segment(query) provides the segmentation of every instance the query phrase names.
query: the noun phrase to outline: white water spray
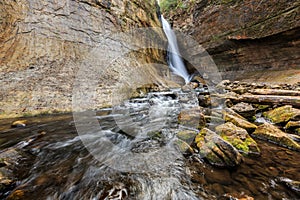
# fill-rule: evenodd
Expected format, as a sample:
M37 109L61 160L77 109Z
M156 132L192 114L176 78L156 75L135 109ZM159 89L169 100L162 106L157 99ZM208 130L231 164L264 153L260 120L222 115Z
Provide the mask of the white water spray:
M163 28L164 31L168 40L168 52L169 50L168 59L168 63L171 70L176 74L182 77L185 81L185 83L189 83L191 79L191 77L187 71L183 61L180 55L179 48L178 48L176 36L169 23L165 20L163 16L161 14L161 17Z

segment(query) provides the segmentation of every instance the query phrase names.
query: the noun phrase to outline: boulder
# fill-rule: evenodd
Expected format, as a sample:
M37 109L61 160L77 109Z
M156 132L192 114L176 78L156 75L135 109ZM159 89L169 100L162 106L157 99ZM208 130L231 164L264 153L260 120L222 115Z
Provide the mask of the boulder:
M242 102L240 103L239 103L231 107L232 111L233 110L242 116L246 118L250 118L254 116L255 115L255 111L256 111L254 107L251 104Z
M253 132L253 136L263 139L268 140L281 146L300 151L300 145L296 142L287 134L275 126L269 123L265 123L257 127L257 129Z
M202 113L202 109L199 107L194 107L196 108L192 108L184 110L181 111L178 117L178 120L179 124L187 127L192 128L200 129L206 125L206 123L204 115Z
M194 151L192 147L186 142L180 139L176 139L174 143L175 145L181 153L185 154L194 153Z
M189 144L192 144L193 143L196 136L197 135L197 131L189 130L181 130L183 131L179 131L176 136L178 136L176 137L182 140Z
M256 125L249 122L245 119L242 117L237 116L239 115L235 115L229 114L229 113L225 111L224 114L224 120L227 122L231 122L235 125L239 127L243 128L250 132L254 131L257 127Z
M260 154L260 150L257 144L250 136L245 129L236 126L232 123L231 122L227 122L227 123L220 125L216 127L216 133L220 134L220 135L223 139L231 144L236 148L242 153L247 155L249 154L253 154L257 155Z
M211 99L210 95L203 95L201 94L198 96L199 106L208 107L212 106L211 105Z
M205 158L209 163L215 166L226 167L233 167L239 165L242 161L242 155L238 152L239 151L235 148L229 143L222 139L219 135L212 131L206 128L203 128L197 136L196 135L195 142L199 150L201 157Z
M300 110L292 107L293 106L287 105L286 105L263 113L263 116L269 119L274 123L278 124L279 123L283 123L287 122L292 119L298 119L300 116Z

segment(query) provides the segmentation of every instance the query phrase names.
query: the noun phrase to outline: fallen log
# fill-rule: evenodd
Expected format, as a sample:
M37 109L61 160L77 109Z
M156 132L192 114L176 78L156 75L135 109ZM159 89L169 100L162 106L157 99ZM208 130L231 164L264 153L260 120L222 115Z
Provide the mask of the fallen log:
M254 89L247 91L252 94L263 95L277 95L282 96L280 95L285 96L300 96L300 91L289 90L275 89Z
M238 97L232 96L233 97L227 96L225 97L229 99L233 102L236 103L242 102L259 104L274 105L291 105L294 107L300 108L300 96L288 96L268 95L257 95L247 94L243 94Z

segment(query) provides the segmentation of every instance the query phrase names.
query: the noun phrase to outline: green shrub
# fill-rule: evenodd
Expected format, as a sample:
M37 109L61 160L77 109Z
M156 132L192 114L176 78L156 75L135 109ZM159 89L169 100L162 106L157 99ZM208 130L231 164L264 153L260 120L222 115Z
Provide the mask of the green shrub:
M159 6L160 4L161 11L163 12L170 11L170 9L173 9L177 7L178 1L179 0L161 0Z

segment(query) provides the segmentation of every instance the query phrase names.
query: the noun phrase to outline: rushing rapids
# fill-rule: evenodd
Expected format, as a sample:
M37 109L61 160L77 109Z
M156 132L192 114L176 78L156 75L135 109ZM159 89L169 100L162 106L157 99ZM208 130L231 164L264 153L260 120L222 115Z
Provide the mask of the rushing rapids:
M71 115L63 115L34 118L28 118L28 126L20 128L10 128L11 120L1 120L1 150L0 154L1 164L0 168L2 176L1 183L3 187L0 194L2 199L13 199L18 197L22 199L182 199L230 199L231 195L244 197L248 195L260 199L268 195L272 198L281 198L294 199L298 194L286 188L285 184L290 184L294 178L298 179L297 162L300 158L298 153L284 148L258 141L262 153L260 157L245 157L244 162L237 168L226 169L211 167L197 152L186 154L181 152L176 143L178 132L185 130L194 131L199 124L181 124L178 120L183 112L198 107L198 96L208 92L204 88L184 92L179 89L163 92L151 92L144 97L131 99L115 107L98 110L94 117L102 128L79 135L75 128L75 124L80 122L73 119ZM89 120L82 119L88 125Z

